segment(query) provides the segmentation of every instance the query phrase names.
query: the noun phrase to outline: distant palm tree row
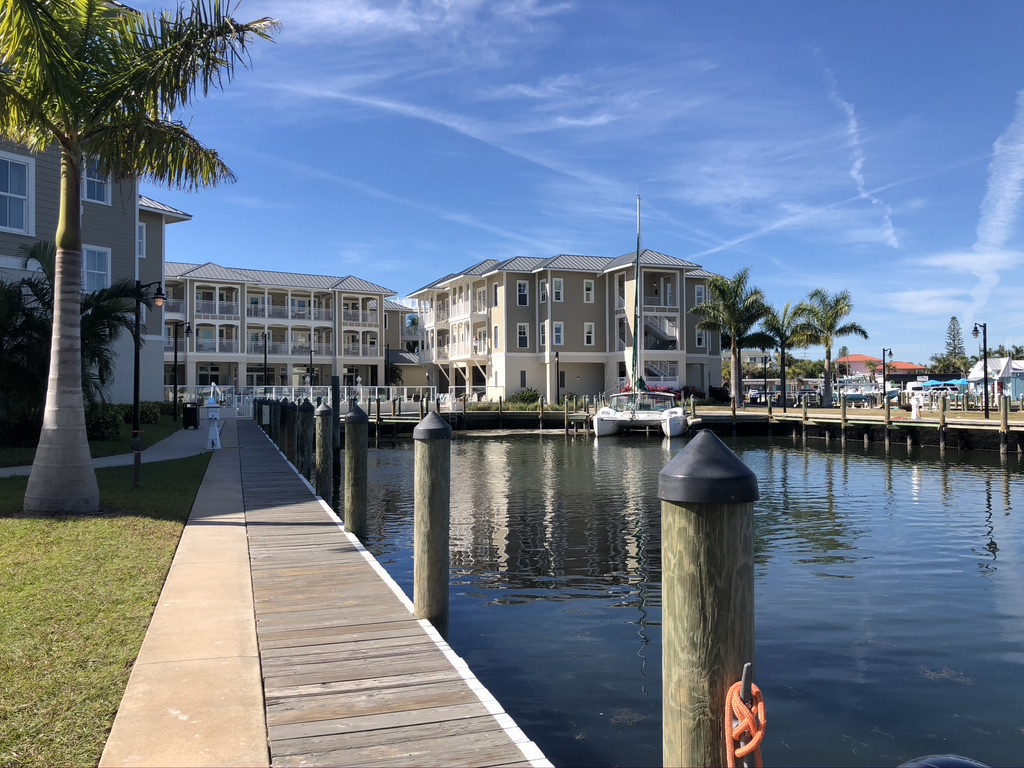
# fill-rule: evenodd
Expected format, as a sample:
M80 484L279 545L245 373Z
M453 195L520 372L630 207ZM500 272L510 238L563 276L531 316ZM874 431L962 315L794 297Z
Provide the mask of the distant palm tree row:
M745 347L779 350L782 382L786 381L786 354L789 349L813 346L824 346L825 362L823 403L832 402L832 349L837 339L854 335L868 340L868 333L860 324L847 320L854 310L849 290L830 293L824 288L815 289L801 302L794 306L789 302L780 310L768 304L762 290L749 285L749 268L743 268L731 278L716 276L708 278L709 299L690 311L699 317L698 327L704 331L720 333L723 343L730 346L730 387L733 416L741 399L742 381L740 351Z

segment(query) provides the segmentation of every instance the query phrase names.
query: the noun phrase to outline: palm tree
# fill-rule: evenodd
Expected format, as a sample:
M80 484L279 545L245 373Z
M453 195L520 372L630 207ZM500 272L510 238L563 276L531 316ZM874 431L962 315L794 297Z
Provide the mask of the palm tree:
M250 42L271 38L279 24L267 18L244 24L230 17L230 6L218 0L192 0L190 14L181 6L174 12L142 14L118 3L91 0L3 0L0 13L0 135L39 153L57 144L61 155L61 188L56 242L55 293L48 385L41 432L24 502L25 512L70 514L98 512L99 496L86 436L81 370L81 283L82 267L81 188L85 160L98 162L98 171L120 181L147 178L190 190L235 178L215 151L203 146L174 114L232 79L236 66L247 66Z
M780 374L782 385L782 407L784 413L787 407L786 394L786 358L787 350L797 347L804 346L804 336L799 330L802 319L807 310L807 306L802 303L793 308L788 301L780 312L773 307L768 306L765 317L761 321L762 331L772 339L772 345L780 350Z
M42 412L42 395L45 391L50 324L43 314L25 293L20 282L0 281L0 359L3 363L0 367L0 426L5 444L18 445L27 441L33 429L38 433Z
M831 362L832 348L836 339L851 336L859 336L865 339L870 338L862 326L854 322L844 322L852 312L853 306L849 290L844 290L830 295L825 289L819 288L810 293L807 300L807 308L799 330L809 345L820 345L824 347L825 353L824 386L824 404L832 404Z
M124 331L134 336L134 311L137 296L148 308L152 309L152 298L147 295L139 296L135 281L124 279L98 291L83 293L80 319L82 352L81 357L83 395L85 403L91 404L103 401L114 376L116 359L114 344ZM33 270L35 274L21 281L34 299L36 306L46 317L48 324L52 324L56 261L56 249L54 243L41 241L30 245L19 246L22 270Z
M764 318L767 308L761 289L747 286L750 268L744 268L737 272L732 279L717 275L707 278L709 300L691 309L692 313L699 317L698 328L710 332L717 332L722 335L723 343L728 339L730 346L730 381L732 414L734 418L737 404L741 400L742 378L740 360L740 351L745 345L756 347L765 346L763 333L751 334L751 330Z

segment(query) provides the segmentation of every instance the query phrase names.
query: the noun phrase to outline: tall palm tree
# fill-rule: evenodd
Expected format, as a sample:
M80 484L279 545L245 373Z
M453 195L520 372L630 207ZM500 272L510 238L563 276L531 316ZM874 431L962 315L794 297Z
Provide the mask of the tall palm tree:
M808 343L823 346L825 351L824 390L824 402L827 406L832 400L831 359L833 346L836 339L851 336L858 336L865 339L869 339L868 332L857 322L845 322L853 310L852 300L848 289L830 295L823 287L811 292L808 296L804 320L799 329Z
M99 172L120 180L148 179L190 190L235 178L216 152L203 146L174 114L232 79L236 67L248 65L249 45L258 38L270 39L279 25L268 17L244 24L232 18L230 5L219 0L193 0L190 11L141 14L118 3L96 0L2 0L0 10L0 134L39 153L56 144L61 153L61 183L56 245L55 294L49 374L43 424L24 503L25 512L65 514L97 513L99 496L86 436L81 371L81 285L82 265L81 190L85 160L96 160Z
M803 317L807 310L807 306L802 303L794 307L788 301L780 312L776 308L769 306L761 322L762 332L772 339L772 346L779 348L780 374L782 385L782 407L784 413L787 409L786 390L786 351L798 347L805 346L805 335L799 330Z
M740 351L745 345L760 346L763 339L760 333L751 334L751 330L764 318L767 308L763 294L760 289L748 286L750 268L743 268L730 279L717 275L707 278L709 293L708 301L691 309L692 314L699 316L698 327L708 332L721 333L724 343L727 337L730 345L730 381L732 414L735 418L737 403L741 401L742 376L741 372Z

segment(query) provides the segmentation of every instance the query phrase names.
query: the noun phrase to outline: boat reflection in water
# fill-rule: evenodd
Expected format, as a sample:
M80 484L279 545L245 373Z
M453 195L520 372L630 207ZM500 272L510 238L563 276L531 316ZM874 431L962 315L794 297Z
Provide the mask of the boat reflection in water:
M761 500L755 504L756 680L766 696L770 724L764 749L766 765L893 765L922 754L957 752L994 765L1019 763L1024 741L1019 712L1019 681L1024 679L1024 527L1020 523L1022 476L1019 461L982 453L908 451L796 445L762 440L727 441L759 478ZM555 765L653 766L661 761L661 554L658 473L686 440L455 435L452 446L451 645ZM370 451L370 548L408 593L412 595L412 441Z

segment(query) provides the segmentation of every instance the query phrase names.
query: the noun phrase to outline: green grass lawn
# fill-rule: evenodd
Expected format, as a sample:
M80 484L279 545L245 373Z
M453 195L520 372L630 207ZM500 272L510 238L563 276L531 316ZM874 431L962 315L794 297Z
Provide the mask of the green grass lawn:
M94 441L89 443L90 451L93 458L131 453L131 424L124 424L119 439L107 441ZM143 448L149 447L181 428L182 421L174 422L172 416L162 415L158 424L142 424ZM32 463L35 452L35 446L18 448L0 447L0 467L28 466Z
M180 460L146 464L143 489L132 491L132 466L96 470L103 513L97 516L52 518L28 517L20 511L28 477L0 478L0 709L0 766L93 766L97 764L168 571L184 525L209 462L211 453Z

